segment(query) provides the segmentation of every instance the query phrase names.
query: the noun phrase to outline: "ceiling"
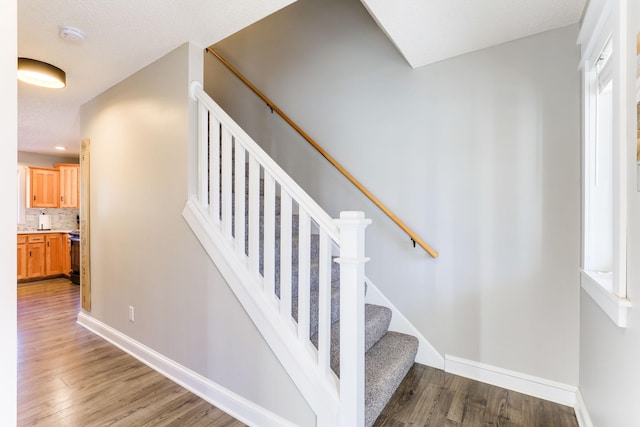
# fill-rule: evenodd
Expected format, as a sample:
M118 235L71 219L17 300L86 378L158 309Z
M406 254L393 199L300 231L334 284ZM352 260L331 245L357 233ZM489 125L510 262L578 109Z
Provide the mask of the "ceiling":
M18 150L63 155L78 155L80 138L78 112L81 105L115 84L189 40L204 47L210 45L289 4L295 0L106 0L19 0L18 5L18 53L20 57L27 57L48 62L67 72L67 87L63 89L45 89L18 82ZM69 42L57 37L61 25L68 25L81 29L87 36L82 43ZM65 152L55 151L55 146L68 147Z
M49 62L67 72L67 87L60 90L38 88L19 82L18 91L18 150L61 155L78 155L80 138L78 112L82 104L187 41L207 47L296 0L108 0L19 0L18 5L18 55ZM526 36L578 22L586 0L360 0L413 68ZM81 29L87 36L81 43L58 38L59 27L68 25ZM67 147L65 152L56 151L55 146Z
M585 0L393 0L361 0L381 28L393 42L411 66L415 68L473 51L485 48L534 34L576 23L580 20L585 6Z

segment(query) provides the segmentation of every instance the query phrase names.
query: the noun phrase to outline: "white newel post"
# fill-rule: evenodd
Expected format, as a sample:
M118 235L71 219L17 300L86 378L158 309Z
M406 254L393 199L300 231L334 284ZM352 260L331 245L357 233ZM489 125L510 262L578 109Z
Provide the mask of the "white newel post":
M365 239L364 230L372 221L364 218L364 212L349 211L340 213L340 219L334 221L340 229L340 257L336 259L340 266L340 422L343 427L360 427L364 425L364 389L365 371L364 348L364 284L365 280L364 265L369 259L364 257Z

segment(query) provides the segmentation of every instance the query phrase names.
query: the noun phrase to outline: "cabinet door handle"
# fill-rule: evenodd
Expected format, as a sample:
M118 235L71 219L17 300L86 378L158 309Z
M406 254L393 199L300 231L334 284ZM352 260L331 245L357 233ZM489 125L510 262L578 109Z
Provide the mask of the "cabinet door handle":
M61 201L64 202L64 198L65 197L61 196Z
M50 242L47 242L47 247L50 247Z
M36 199L36 195L34 195L33 198L34 202Z
M31 256L31 251L29 251L29 255L31 258L32 254Z

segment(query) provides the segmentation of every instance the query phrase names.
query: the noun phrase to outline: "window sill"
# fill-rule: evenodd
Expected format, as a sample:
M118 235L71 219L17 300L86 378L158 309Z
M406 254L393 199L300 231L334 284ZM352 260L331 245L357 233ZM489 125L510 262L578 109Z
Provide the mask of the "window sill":
M600 275L594 272L583 270L581 272L581 286L594 301L608 316L618 327L627 328L627 317L628 311L632 306L631 301L625 298L620 298L611 292L612 287L610 275Z

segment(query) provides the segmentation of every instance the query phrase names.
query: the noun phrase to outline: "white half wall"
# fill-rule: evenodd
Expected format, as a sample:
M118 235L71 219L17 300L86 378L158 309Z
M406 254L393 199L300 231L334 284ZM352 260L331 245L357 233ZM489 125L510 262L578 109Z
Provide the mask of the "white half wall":
M16 264L17 184L17 86L16 69L17 47L17 0L9 0L3 3L0 18L0 94L0 166L0 196L5 204L5 209L0 210L0 264L0 339L3 349L0 355L0 420L2 425L16 425L17 343L16 330L17 326L16 313Z
M183 219L182 210L188 197L191 151L189 137L192 126L188 88L191 79L202 79L202 47L185 44L119 83L87 103L81 109L82 136L91 139L91 261L92 310L88 314L93 319L230 392L296 425L315 426L315 416L264 341ZM135 323L128 320L128 306L135 307Z
M205 89L237 121L334 217L342 210L361 210L374 222L367 230L367 276L441 354L447 354L572 386L578 385L580 221L580 77L578 70L577 25L562 28L412 70L357 0L301 0L217 44L215 48L441 255L435 260L411 245L410 239L309 147L211 55L205 55Z

